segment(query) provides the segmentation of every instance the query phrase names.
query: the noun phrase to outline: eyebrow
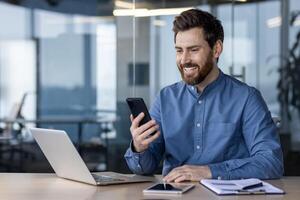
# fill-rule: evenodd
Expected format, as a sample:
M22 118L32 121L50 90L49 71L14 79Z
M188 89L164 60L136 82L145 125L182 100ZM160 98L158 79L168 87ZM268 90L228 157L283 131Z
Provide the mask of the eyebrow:
M195 45L187 47L187 49L200 48L202 46L198 45ZM182 47L176 46L175 45L175 49L182 49Z

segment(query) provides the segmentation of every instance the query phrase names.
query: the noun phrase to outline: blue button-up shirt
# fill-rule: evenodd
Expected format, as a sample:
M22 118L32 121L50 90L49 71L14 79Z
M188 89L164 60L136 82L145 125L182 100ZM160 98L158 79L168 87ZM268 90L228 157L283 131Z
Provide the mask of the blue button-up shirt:
M161 135L151 144L147 150L141 153L134 152L131 145L124 156L130 169L137 174L153 174L158 167L161 161L164 157L163 170L163 175L167 174L174 168L184 165L208 165L212 174L212 178L231 179L247 178L254 177L263 179L280 178L283 173L283 166L282 151L274 122L273 122L269 111L261 95L256 89L245 84L227 75L224 74L220 71L218 78L206 87L202 93L198 93L196 88L183 82L179 82L169 86L161 90L150 110L150 114L160 126Z

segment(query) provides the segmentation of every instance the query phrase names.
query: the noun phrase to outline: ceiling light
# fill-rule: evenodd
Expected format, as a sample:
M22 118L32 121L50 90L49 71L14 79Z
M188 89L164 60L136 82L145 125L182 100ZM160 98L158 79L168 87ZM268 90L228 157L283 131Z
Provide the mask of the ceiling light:
M182 8L174 8L156 9L152 9L150 10L145 8L137 9L116 9L113 11L113 15L116 16L126 16L145 17L152 16L171 15L177 15L186 10L194 8L192 7L184 7Z
M116 9L113 11L113 15L116 16L133 16L142 15L143 13L147 13L148 11L148 9Z
M134 8L134 4L132 3L127 2L118 0L116 1L115 2L115 6L120 8L133 9Z
M149 16L153 16L168 15L177 15L186 10L192 9L194 7L187 7L183 8L171 8L161 9L157 9L149 10Z

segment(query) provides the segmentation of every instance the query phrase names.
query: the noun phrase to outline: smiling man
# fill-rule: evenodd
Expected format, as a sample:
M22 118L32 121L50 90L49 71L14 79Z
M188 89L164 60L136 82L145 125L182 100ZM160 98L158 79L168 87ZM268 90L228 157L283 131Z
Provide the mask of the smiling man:
M223 73L218 67L217 62L222 52L224 35L221 22L209 13L194 8L183 12L174 19L173 26L177 66L181 74L182 81L166 87L161 90L150 110L153 120L139 127L139 123L144 116L143 112L135 118L131 117L132 123L130 129L133 138L125 157L128 165L133 172L139 174L153 174L159 166L161 160L164 159L163 172L164 180L168 182L198 181L204 178L235 179L255 177L263 179L280 178L283 173L282 153L275 125L272 120L270 113L260 93L255 89Z

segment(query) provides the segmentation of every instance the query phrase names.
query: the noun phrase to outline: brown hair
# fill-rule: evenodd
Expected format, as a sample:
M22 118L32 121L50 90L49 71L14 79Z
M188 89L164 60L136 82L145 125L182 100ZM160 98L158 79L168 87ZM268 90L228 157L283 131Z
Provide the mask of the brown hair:
M222 25L220 21L215 17L209 13L201 10L195 9L191 9L183 12L178 16L176 16L174 22L173 20L174 41L175 43L177 33L181 31L185 31L196 27L202 28L204 32L205 38L211 48L213 48L216 42L216 41L221 40L223 43L224 37L224 33Z

